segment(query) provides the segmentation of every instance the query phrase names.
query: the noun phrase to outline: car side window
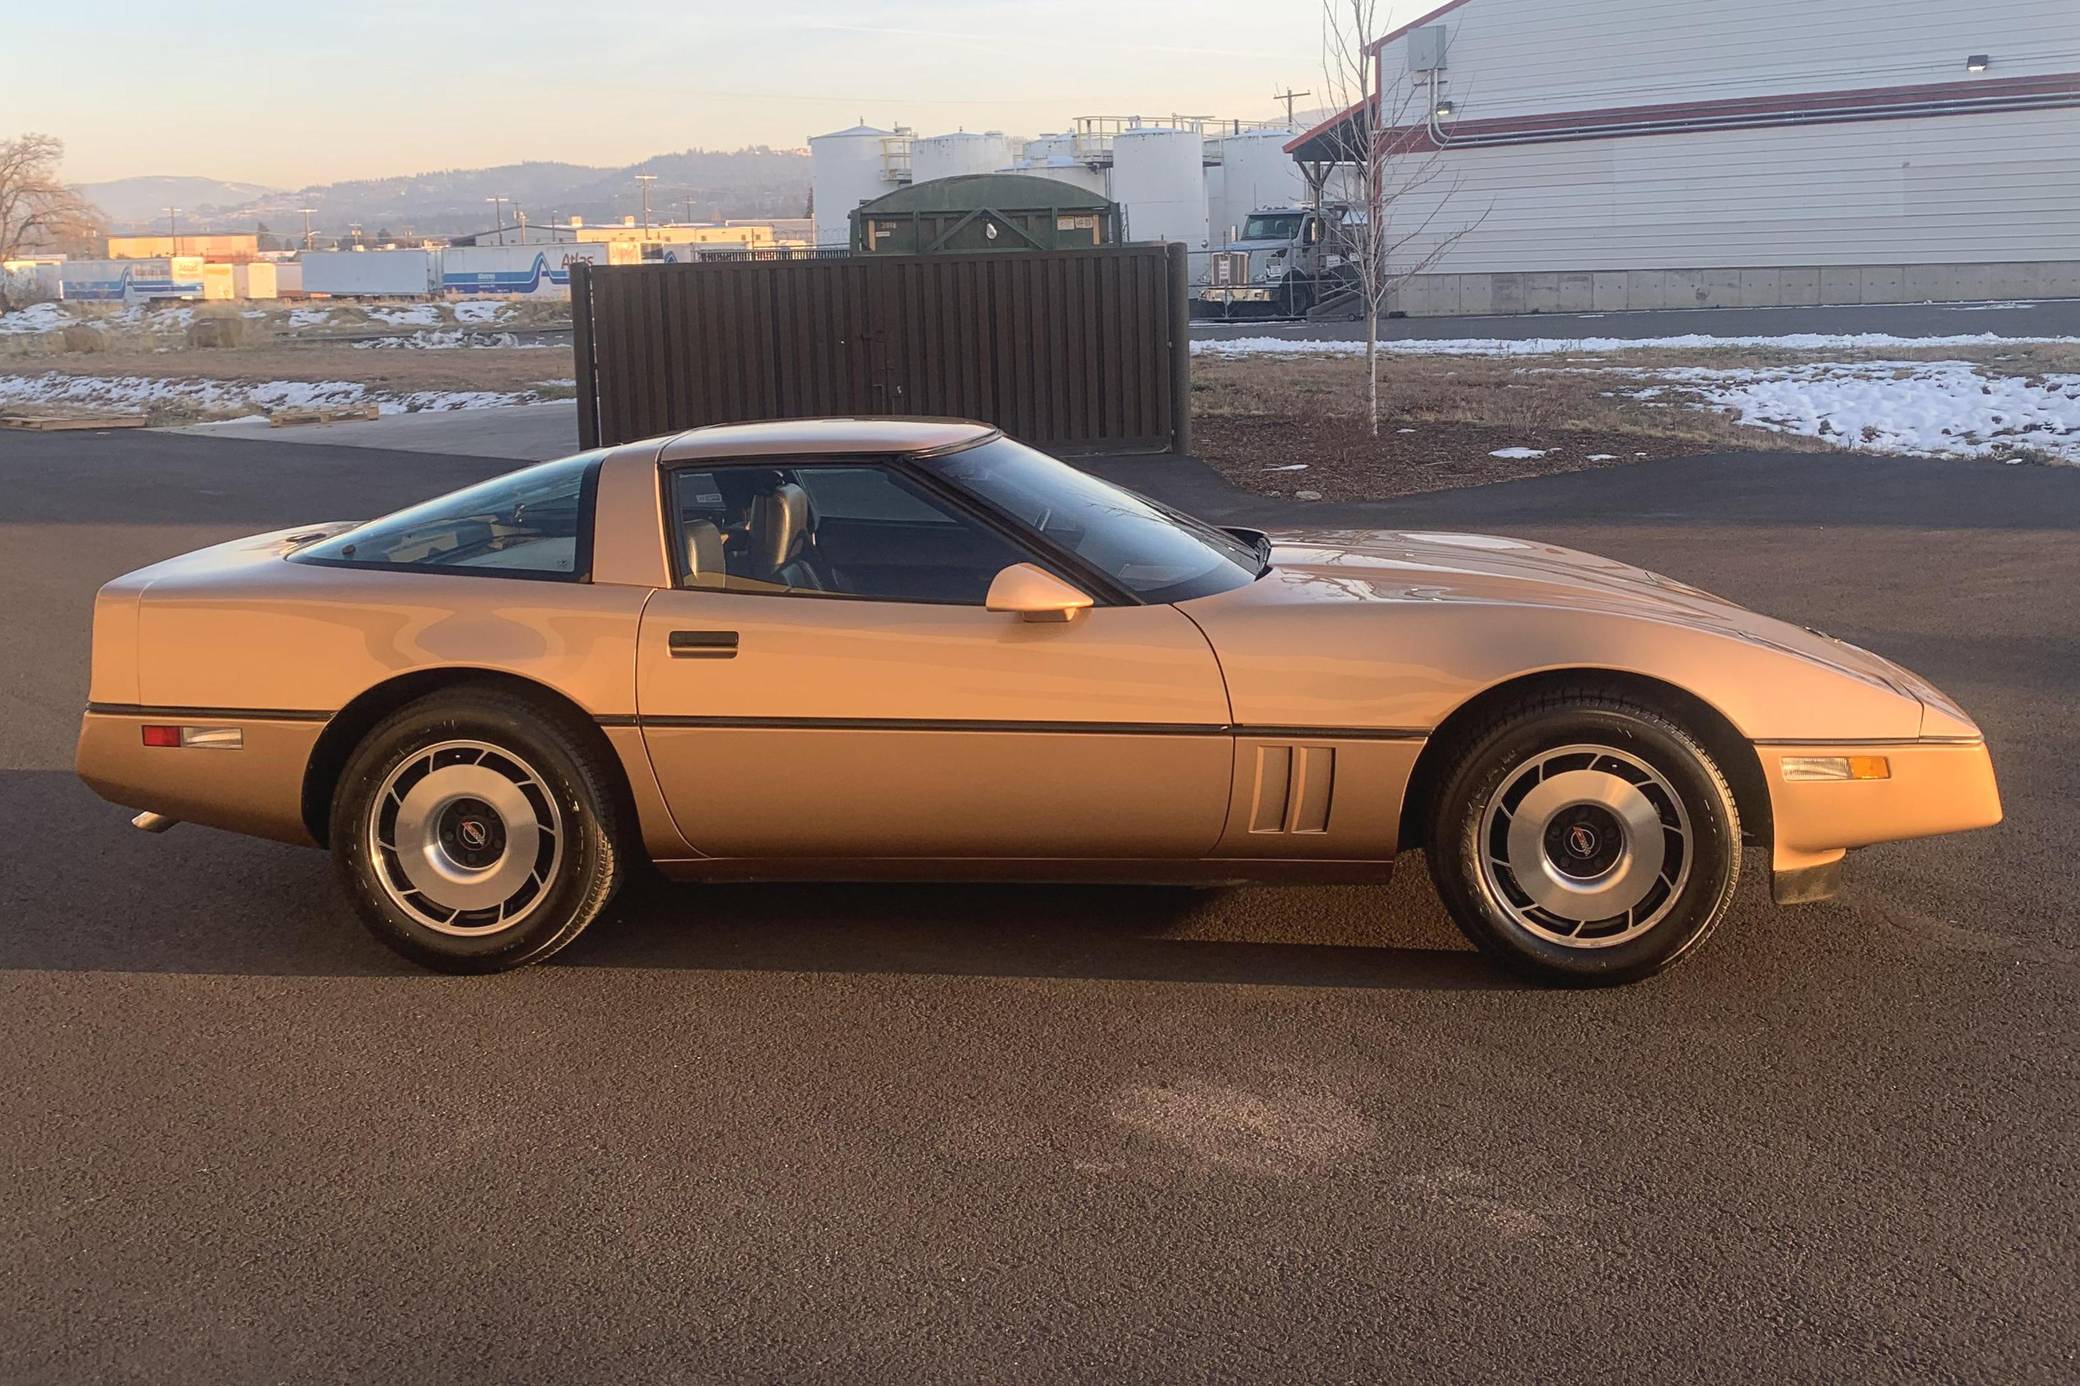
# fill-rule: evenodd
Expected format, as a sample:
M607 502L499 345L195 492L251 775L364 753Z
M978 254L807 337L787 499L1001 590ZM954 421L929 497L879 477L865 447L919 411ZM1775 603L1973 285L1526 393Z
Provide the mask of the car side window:
M678 542L679 585L684 588L957 605L983 605L993 578L1005 568L1031 559L1019 546L887 466L864 461L797 465L736 465L674 472L671 489Z
M590 571L592 496L602 450L518 470L366 523L296 551L293 560L331 566L461 572L490 576L580 580Z

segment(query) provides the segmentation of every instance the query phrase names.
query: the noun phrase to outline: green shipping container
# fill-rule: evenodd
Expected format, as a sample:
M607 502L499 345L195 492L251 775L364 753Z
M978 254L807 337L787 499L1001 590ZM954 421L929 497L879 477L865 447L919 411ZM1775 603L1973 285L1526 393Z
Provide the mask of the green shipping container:
M1118 205L1099 194L1056 179L1024 174L982 174L950 177L904 187L860 206L850 213L854 254L942 254L1083 248L1120 242Z

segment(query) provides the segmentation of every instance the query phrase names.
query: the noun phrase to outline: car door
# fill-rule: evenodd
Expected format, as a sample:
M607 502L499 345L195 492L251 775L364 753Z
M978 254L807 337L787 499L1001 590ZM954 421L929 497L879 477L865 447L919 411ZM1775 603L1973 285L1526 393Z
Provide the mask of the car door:
M1066 623L1038 623L983 608L989 579L1004 567L1045 557L884 461L760 462L684 469L668 477L667 496L681 538L680 585L652 596L638 638L638 714L660 787L685 838L707 856L809 858L1179 859L1207 855L1224 827L1232 765L1226 693L1212 650L1191 620L1169 605L1101 605Z

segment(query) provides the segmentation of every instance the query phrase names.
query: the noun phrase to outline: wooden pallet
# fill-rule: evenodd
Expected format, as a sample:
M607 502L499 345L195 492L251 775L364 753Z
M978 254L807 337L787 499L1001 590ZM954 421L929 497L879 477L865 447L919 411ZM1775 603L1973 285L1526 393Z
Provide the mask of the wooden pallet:
M268 416L270 425L275 427L338 422L354 420L372 420L381 417L378 406L370 405L341 408L321 409L292 409L276 411Z
M118 415L0 415L0 428L37 431L96 430L145 427L148 419L143 414L122 414Z

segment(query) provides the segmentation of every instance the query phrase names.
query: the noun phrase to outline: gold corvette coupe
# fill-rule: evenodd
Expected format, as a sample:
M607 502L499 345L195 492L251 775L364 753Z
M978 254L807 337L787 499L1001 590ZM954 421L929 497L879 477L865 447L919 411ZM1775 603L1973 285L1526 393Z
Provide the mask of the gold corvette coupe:
M842 418L713 427L532 466L371 522L308 525L215 546L118 577L98 593L79 775L151 831L187 821L330 850L358 911L381 941L429 968L489 973L549 957L596 917L638 855L672 878L1228 882L1382 881L1400 851L1423 847L1442 898L1473 943L1541 981L1597 985L1647 977L1692 952L1729 908L1745 843L1767 852L1782 904L1833 894L1846 848L1996 824L2000 802L1982 733L1948 697L1881 657L1627 565L1532 542L1458 534L1220 529L1108 484L971 422Z

